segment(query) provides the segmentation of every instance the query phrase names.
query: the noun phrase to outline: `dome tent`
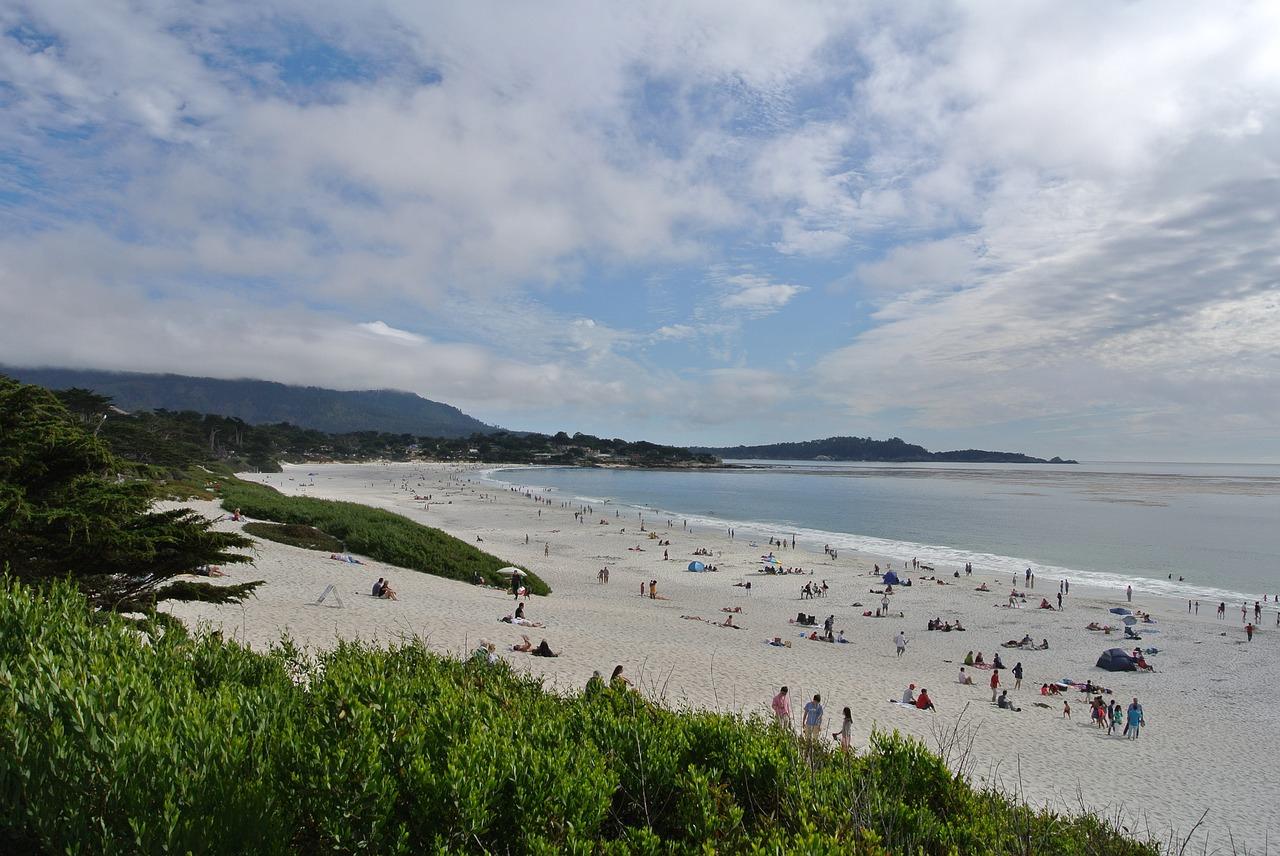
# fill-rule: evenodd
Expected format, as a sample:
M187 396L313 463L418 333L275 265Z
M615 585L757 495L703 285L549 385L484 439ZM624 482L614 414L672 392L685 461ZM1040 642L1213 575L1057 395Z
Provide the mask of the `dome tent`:
M901 583L895 571L888 571L883 576L882 584L889 585L900 585Z
M705 565L698 561L693 561L688 564L687 571L697 572L701 572L705 570Z
M1119 648L1114 648L1104 651L1097 661L1096 666L1109 671L1137 671L1137 663L1127 651Z

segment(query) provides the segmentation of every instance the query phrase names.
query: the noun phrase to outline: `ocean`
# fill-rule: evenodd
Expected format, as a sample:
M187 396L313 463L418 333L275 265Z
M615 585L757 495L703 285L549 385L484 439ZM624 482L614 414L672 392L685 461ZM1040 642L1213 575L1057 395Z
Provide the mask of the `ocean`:
M691 471L582 468L513 468L489 471L487 477L501 484L545 488L567 500L619 504L652 517L688 519L690 526L735 527L739 537L796 536L799 548L820 551L824 544L890 559L919 558L943 568L973 562L975 569L1019 573L1030 565L1045 586L1063 577L1084 584L1124 587L1174 597L1237 601L1280 591L1280 465L1086 462L1078 465L972 464L910 464L730 461L750 468Z

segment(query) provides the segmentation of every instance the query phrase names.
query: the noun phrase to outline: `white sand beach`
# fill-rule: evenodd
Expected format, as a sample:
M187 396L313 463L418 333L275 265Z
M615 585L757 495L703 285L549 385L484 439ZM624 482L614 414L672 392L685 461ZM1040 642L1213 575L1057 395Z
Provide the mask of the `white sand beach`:
M1228 848L1228 833L1252 854L1280 835L1280 777L1272 770L1278 740L1280 630L1271 603L1252 642L1246 642L1238 603L1228 605L1226 620L1215 618L1215 604L1201 603L1199 616L1188 616L1186 602L1154 599L1072 585L1062 612L1037 609L1041 596L1056 604L1058 579L1038 579L1024 609L1004 608L1013 580L975 567L972 577L953 578L954 567L934 566L938 582L919 579L929 571L904 571L917 583L890 596L892 618L862 617L881 602L879 578L868 573L875 561L901 572L911 556L825 556L822 544L798 543L795 549L770 548L759 533L683 529L681 521L646 517L643 533L634 509L599 507L581 523L556 493L548 504L483 482L475 468L425 464L308 465L250 477L291 493L360 502L397 511L536 571L555 593L527 600L526 615L546 628L517 628L498 621L515 608L510 594L372 562L350 566L316 552L259 541L253 565L232 566L227 581L266 580L254 598L238 606L177 605L171 610L190 624L202 622L257 647L287 634L306 646L325 647L339 638L390 640L416 633L440 650L465 655L482 639L493 640L513 667L543 676L549 688L579 689L596 669L606 675L617 663L644 693L672 704L763 715L779 685L789 685L795 714L814 693L822 694L829 733L838 729L841 708L852 708L855 746L865 746L872 728L903 730L938 748L939 736L956 728L970 737L973 779L1065 812L1084 808L1119 817L1134 833L1182 839L1207 811L1192 848ZM1040 685L1067 677L1105 685L1124 707L1136 696L1145 710L1146 726L1135 741L1094 728L1083 692L1042 698ZM992 706L988 671L972 669L976 686L959 685L957 673L968 650L1024 666L1021 690L1007 671L1000 676L1021 713ZM1114 605L1149 611L1160 632L1137 643L1084 629L1089 622L1119 625ZM1093 665L1104 648L1159 647L1149 658L1155 673L1108 673ZM809 641L790 620L802 611L823 620L831 614L850 644ZM926 712L893 704L910 682L929 691L938 711ZM547 660L509 651L523 631L536 644L544 637L561 657ZM784 566L805 568L804 576L759 576L759 557L772 549ZM394 603L369 596L377 578L389 577L400 596ZM1025 636L1050 642L1049 650L1002 649L1000 643ZM927 632L926 623L934 617L963 622L967 632ZM827 598L799 600L804 582L828 584ZM343 606L314 603L331 582ZM903 629L909 641L904 657L896 657L892 638ZM718 566L716 573L687 572L694 558ZM641 585L653 578L660 600L640 595ZM191 503L213 518L224 512L214 503ZM742 629L720 628L727 606ZM607 586L596 579L604 565L611 571ZM1062 717L1063 698L1070 699L1072 719ZM791 647L766 644L778 635ZM240 527L226 518L218 528Z

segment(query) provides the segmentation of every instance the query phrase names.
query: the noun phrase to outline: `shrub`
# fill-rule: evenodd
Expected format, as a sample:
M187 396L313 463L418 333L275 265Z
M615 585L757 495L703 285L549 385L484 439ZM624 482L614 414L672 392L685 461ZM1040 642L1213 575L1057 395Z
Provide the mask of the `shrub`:
M286 640L264 654L209 636L166 633L145 639L141 627L117 615L95 616L72 588L58 583L43 597L9 581L0 582L0 844L13 852L396 853L453 852L656 854L678 852L881 854L1019 853L1155 856L1158 848L1124 838L1098 817L1069 818L1035 811L994 793L976 791L918 743L899 735L878 734L866 756L846 755L804 745L772 724L717 713L669 710L643 700L634 691L603 688L565 698L547 693L537 680L476 658L466 662L434 656L418 641L387 649L349 641L308 657Z
M342 541L314 527L300 524L278 524L258 522L244 524L242 531L253 536L305 549L334 553L345 549Z

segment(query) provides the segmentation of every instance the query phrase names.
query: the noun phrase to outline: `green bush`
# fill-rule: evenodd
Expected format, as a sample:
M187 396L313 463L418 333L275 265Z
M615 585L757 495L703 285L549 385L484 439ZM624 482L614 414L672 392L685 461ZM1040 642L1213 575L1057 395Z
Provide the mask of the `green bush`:
M60 583L41 596L6 580L0 586L0 845L12 852L395 853L445 852L568 853L1015 853L1155 856L1158 848L1126 839L1097 817L1067 818L1033 811L994 793L976 791L913 739L878 733L868 755L845 755L805 745L763 720L660 708L628 690L599 689L566 698L550 694L535 680L480 658L464 662L432 655L418 641L388 650L352 642L308 658L287 641L262 654L216 637L167 632L144 639L140 626L116 615L94 616L76 591Z
M220 486L224 508L238 508L247 516L288 524L313 527L341 541L347 549L396 566L471 583L478 575L486 584L504 587L510 582L497 571L511 564L441 531L418 523L392 512L355 503L287 496L270 487L237 479L226 479ZM532 594L547 595L552 590L541 578L530 572L525 576L525 585Z
M333 553L345 549L342 541L314 527L300 524L285 524L252 522L244 525L241 531L253 536L305 549Z

